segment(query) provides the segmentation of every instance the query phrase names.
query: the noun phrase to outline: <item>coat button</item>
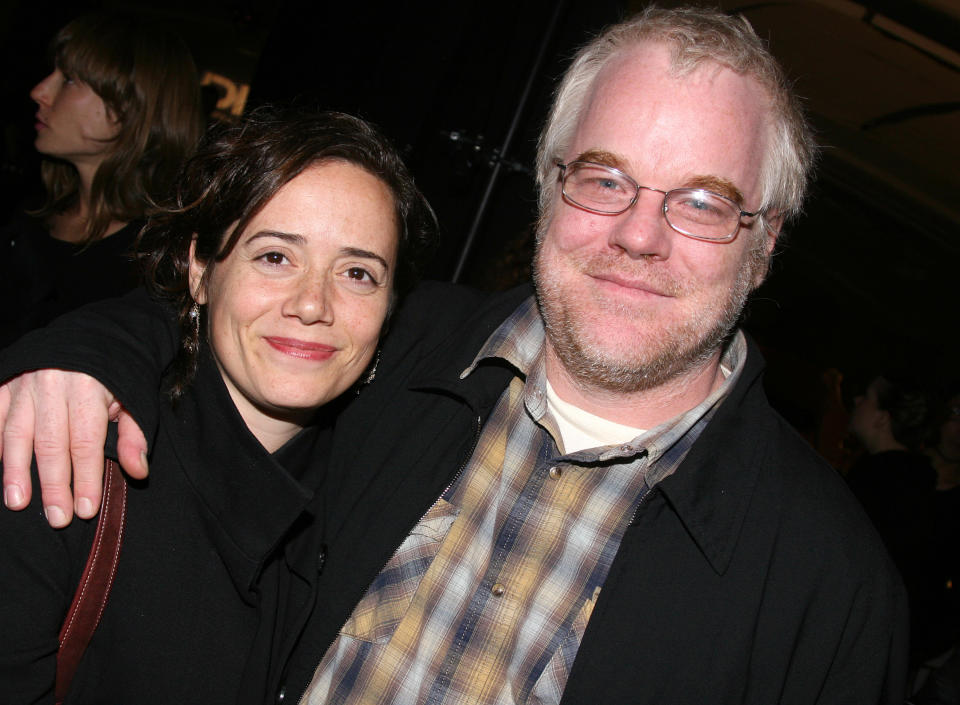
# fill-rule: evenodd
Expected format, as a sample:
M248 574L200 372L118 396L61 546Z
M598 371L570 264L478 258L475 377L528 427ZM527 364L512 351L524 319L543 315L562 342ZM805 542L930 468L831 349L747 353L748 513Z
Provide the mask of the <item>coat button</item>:
M279 705L283 703L285 699L286 691L286 686L282 685L278 690L276 697L276 701L277 705Z
M562 475L562 470L559 466L554 466L549 469L549 476L554 479L559 479Z

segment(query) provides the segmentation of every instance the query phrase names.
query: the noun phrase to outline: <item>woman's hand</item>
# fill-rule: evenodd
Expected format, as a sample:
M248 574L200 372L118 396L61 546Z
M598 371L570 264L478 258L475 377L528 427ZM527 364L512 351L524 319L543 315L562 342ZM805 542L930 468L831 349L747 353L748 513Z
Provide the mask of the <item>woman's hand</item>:
M58 528L69 524L75 509L78 516L88 519L97 513L101 500L104 463L103 450L109 420L118 422L118 460L130 476L141 479L147 476L146 440L140 429L110 391L94 378L82 373L50 369L21 374L0 387L0 456L3 462L4 503L10 509L24 509L29 503L32 489L30 472L31 458L36 457L44 509L49 523ZM73 470L73 497L70 488L71 466Z

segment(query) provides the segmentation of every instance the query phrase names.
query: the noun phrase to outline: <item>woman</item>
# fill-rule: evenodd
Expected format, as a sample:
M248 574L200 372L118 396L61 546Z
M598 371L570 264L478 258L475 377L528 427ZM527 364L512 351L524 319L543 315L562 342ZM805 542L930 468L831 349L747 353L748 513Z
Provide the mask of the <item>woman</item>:
M0 319L0 347L69 309L93 300L119 295L136 285L139 276L129 251L151 203L166 196L183 161L193 152L204 124L195 65L187 48L175 34L148 20L119 14L98 14L79 17L60 30L51 43L54 70L31 90L30 97L37 105L35 146L44 158L40 172L47 196L41 208L5 227L2 239L7 248L0 284L6 305Z
M319 506L312 495L322 479L322 466L315 461L324 448L322 408L373 371L378 340L398 290L411 281L417 259L431 239L434 219L395 151L368 124L347 115L261 112L211 138L188 164L179 183L176 203L151 219L141 237L150 288L169 299L180 312L182 351L171 373L151 462L156 476L130 489L122 551L108 605L75 677L68 702L207 703L264 702L278 651L286 645L285 617L311 607L310 576L322 568L309 529ZM90 547L93 524L78 521L62 532L49 531L37 504L32 512L1 512L0 603L0 688L4 702L50 702L59 629ZM306 572L296 555L309 554Z

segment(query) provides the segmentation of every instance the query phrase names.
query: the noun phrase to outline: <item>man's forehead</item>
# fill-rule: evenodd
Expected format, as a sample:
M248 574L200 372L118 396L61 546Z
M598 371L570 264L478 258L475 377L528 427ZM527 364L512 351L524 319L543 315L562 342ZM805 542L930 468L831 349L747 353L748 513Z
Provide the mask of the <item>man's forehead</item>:
M600 71L592 87L565 159L569 161L590 153L601 157L588 159L620 168L644 185L665 188L688 186L709 188L742 203L743 192L749 193L757 182L767 137L769 112L764 92L756 81L736 73L717 62L706 62L692 71L679 73L673 69L669 47L649 42L621 52Z

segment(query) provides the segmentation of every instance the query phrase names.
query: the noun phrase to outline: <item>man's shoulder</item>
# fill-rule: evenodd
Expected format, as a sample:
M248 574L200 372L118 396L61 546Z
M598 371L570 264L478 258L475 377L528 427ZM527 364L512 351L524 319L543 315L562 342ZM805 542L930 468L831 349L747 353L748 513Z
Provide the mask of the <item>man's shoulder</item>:
M767 501L775 501L779 509L778 523L785 532L793 534L824 559L831 553L836 553L852 567L856 565L889 568L885 550L872 524L839 472L827 463L793 427L772 410L776 430L767 446L759 489Z
M489 293L461 285L432 281L421 284L405 298L390 322L389 332L391 345L405 347L414 344L427 347L457 339L464 345L479 347L487 337L518 305L532 294L532 289L527 285L518 287L505 292Z
M522 285L504 292L487 292L463 285L437 281L424 281L408 294L397 313L399 317L412 318L434 317L460 319L474 315L479 311L504 306L511 310L533 292L529 285Z
M840 474L768 403L759 377L746 379L749 389L729 400L734 406L717 415L720 426L712 430L708 451L722 449L719 455L727 462L707 460L716 471L723 473L726 481L749 505L745 519L762 525L799 556L809 551L843 555L861 565L885 562L882 546L872 525ZM701 451L700 458L710 454Z

